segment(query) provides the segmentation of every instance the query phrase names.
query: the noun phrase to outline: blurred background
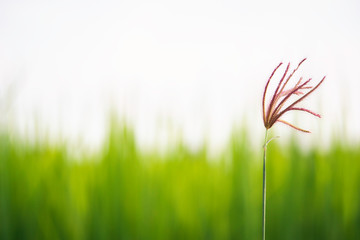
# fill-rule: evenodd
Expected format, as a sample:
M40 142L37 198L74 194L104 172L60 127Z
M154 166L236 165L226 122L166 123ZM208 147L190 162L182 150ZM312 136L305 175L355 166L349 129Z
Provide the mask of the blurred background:
M308 134L299 133L285 126L276 126L270 131L273 136L282 136L269 147L268 203L268 239L360 239L360 190L360 107L360 78L360 3L356 1L183 1L179 2L159 1L20 1L1 0L0 8L0 239L255 239L261 237L261 159L264 130L261 115L261 99L266 81L274 68L281 62L294 68L303 58L307 58L295 77L313 78L314 85L326 75L325 83L301 105L321 114L321 120L298 112L284 118L313 133ZM273 80L279 79L283 66Z

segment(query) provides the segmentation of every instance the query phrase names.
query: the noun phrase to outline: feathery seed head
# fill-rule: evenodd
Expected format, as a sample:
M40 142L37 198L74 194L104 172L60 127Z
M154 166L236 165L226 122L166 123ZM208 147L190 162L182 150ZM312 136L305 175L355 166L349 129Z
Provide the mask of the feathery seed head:
M263 115L263 119L264 125L266 129L270 129L276 122L280 122L285 124L295 129L303 132L310 133L309 131L302 129L291 124L279 118L287 112L295 110L307 112L315 116L320 118L320 115L309 110L305 108L294 107L319 87L324 80L325 76L322 79L318 84L314 87L307 85L311 82L311 78L306 81L302 83L302 76L294 86L286 90L284 90L289 81L301 65L306 59L305 57L292 72L287 78L286 76L290 67L290 63L288 64L286 69L282 77L279 82L275 91L266 109L265 100L268 88L270 81L277 70L282 64L281 62L274 70L267 81L263 95L262 103ZM295 95L300 97L295 101L285 107L284 106L289 100L290 97Z

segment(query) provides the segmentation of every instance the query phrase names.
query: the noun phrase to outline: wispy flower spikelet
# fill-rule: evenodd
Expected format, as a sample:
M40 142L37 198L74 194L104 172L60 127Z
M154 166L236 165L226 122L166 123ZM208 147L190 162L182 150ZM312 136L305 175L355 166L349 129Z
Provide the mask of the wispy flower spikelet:
M290 63L288 64L286 69L280 80L274 93L266 109L265 104L265 100L267 91L270 81L277 70L282 64L281 63L276 67L267 81L263 95L262 107L263 111L263 119L264 125L266 129L270 129L276 122L280 122L285 124L295 129L303 132L310 133L309 131L300 128L293 125L292 124L280 119L281 116L290 111L303 111L311 114L317 117L322 117L318 114L313 112L306 108L296 107L296 105L308 96L319 87L324 80L325 76L322 79L318 84L314 87L307 85L311 82L311 78L304 82L302 82L302 76L298 81L292 88L285 90L285 88L291 78L306 59L305 57L298 65L288 77L287 74L290 67ZM284 105L286 104L290 97L295 95L302 96L295 101L285 107Z

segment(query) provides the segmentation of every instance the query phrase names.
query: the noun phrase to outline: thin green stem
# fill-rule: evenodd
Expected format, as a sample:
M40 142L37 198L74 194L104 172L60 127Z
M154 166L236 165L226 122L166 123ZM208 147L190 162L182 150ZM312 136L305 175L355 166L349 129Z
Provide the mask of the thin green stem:
M266 155L267 139L268 129L266 129L265 136L264 144L263 146L264 150L263 159L263 202L262 200L263 205L262 224L262 239L265 240L265 234L266 216Z

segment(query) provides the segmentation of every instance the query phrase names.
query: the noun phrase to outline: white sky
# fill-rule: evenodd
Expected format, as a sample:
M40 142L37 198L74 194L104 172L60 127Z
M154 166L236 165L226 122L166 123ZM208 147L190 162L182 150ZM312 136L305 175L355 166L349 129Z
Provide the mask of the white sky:
M7 105L5 96L9 85L15 86L14 95L11 106L0 118L11 123L20 133L30 135L37 128L55 138L59 136L77 141L81 138L84 145L96 147L103 139L107 122L107 114L111 105L134 124L139 142L144 146L164 145L167 140L169 125L181 131L184 138L191 146L197 147L206 136L213 148L221 148L227 139L234 124L239 125L246 123L256 144L264 132L261 117L261 95L268 76L278 63L291 61L293 67L304 57L308 58L297 76L311 77L318 82L326 74L328 79L314 95L303 105L323 114L323 119L319 120L302 114L296 114L294 119L299 125L312 131L311 135L301 135L305 142L320 140L324 142L335 133L339 137L360 141L360 94L360 2L355 0L319 1L189 1L103 1L98 3L94 1L20 1L0 0L0 94L3 107ZM294 132L289 127L275 128L282 136Z

